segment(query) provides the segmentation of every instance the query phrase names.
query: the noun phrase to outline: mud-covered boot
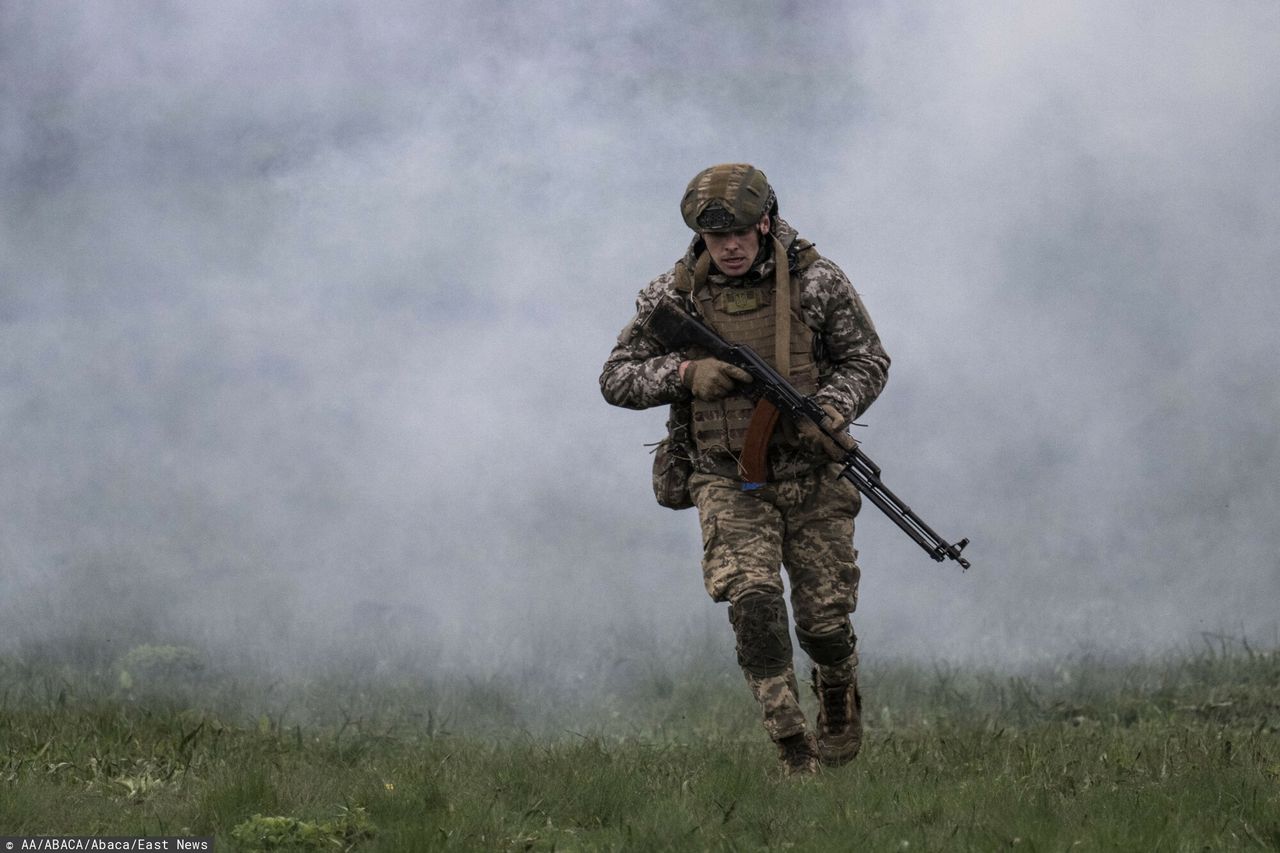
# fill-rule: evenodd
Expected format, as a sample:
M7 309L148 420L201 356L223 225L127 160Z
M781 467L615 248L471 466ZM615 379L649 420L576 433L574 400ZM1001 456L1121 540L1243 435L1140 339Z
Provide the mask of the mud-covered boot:
M784 775L788 777L813 775L819 772L820 767L818 754L813 735L806 731L776 740Z
M819 704L817 727L817 752L822 764L833 767L849 763L858 753L862 742L861 699L855 674L849 682L826 683L814 667L812 685Z

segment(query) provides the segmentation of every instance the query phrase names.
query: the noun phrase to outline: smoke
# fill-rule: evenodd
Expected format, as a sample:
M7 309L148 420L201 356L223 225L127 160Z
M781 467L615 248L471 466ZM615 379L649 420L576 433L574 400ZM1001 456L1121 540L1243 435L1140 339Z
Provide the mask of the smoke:
M870 506L858 520L864 583L856 624L867 653L1019 659L1081 647L1133 650L1184 642L1202 630L1274 636L1277 598L1277 297L1273 283L1280 256L1280 83L1273 74L1280 15L1271 3L861 4L558 4L549 10L486 0L465 4L7 3L0 7L0 612L10 648L76 640L114 655L133 642L179 636L283 657L386 635L483 668L539 657L574 663L647 634L680 636L686 626L724 621L702 590L695 518L653 505L644 443L661 435L663 413L609 409L595 388L599 368L643 283L669 267L688 241L676 207L687 178L709 163L749 159L771 176L785 217L852 276L894 360L889 385L858 433L896 491L947 538L971 537L971 573L933 564Z

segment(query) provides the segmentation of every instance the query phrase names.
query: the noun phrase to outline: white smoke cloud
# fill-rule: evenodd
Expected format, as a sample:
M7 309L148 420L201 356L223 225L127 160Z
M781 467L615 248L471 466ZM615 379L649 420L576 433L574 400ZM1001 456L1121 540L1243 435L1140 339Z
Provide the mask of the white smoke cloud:
M688 237L675 211L685 181L705 164L747 158L771 175L787 218L854 278L894 359L890 383L861 436L895 490L947 537L971 536L972 573L935 566L869 507L859 521L864 585L857 625L869 652L1024 657L1092 643L1124 650L1183 641L1198 631L1275 632L1277 349L1275 339L1280 117L1274 64L1280 20L1270 3L1200 4L811 4L792 10L711 3L536 7L222 3L175 6L10 3L0 13L0 431L0 610L11 645L80 632L115 637L181 633L298 646L351 629L358 606L403 608L401 622L466 657L493 661L555 631L598 635L724 619L701 591L695 519L653 506L643 443L660 435L663 414L608 409L595 377L638 288L678 257Z

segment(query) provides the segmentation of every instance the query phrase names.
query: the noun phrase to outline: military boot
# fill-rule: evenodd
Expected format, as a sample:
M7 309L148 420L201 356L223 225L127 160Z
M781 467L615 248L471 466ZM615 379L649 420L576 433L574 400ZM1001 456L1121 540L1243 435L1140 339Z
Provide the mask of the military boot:
M862 742L861 699L855 674L849 682L826 683L814 667L812 685L819 702L817 745L818 754L823 765L835 767L851 761L858 753Z
M784 776L788 777L813 775L819 772L820 767L818 754L813 735L806 731L776 740L783 769Z

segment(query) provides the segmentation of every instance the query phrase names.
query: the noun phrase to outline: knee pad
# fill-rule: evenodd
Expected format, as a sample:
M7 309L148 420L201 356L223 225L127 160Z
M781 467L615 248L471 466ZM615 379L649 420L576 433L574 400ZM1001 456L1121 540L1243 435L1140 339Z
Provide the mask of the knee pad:
M834 631L822 633L812 633L797 626L796 633L800 646L814 663L824 666L836 666L848 660L854 654L856 639L851 624L846 620L841 627Z
M785 603L780 594L765 592L749 592L730 605L729 616L737 641L737 661L745 672L757 677L770 677L782 675L792 663L792 650Z

